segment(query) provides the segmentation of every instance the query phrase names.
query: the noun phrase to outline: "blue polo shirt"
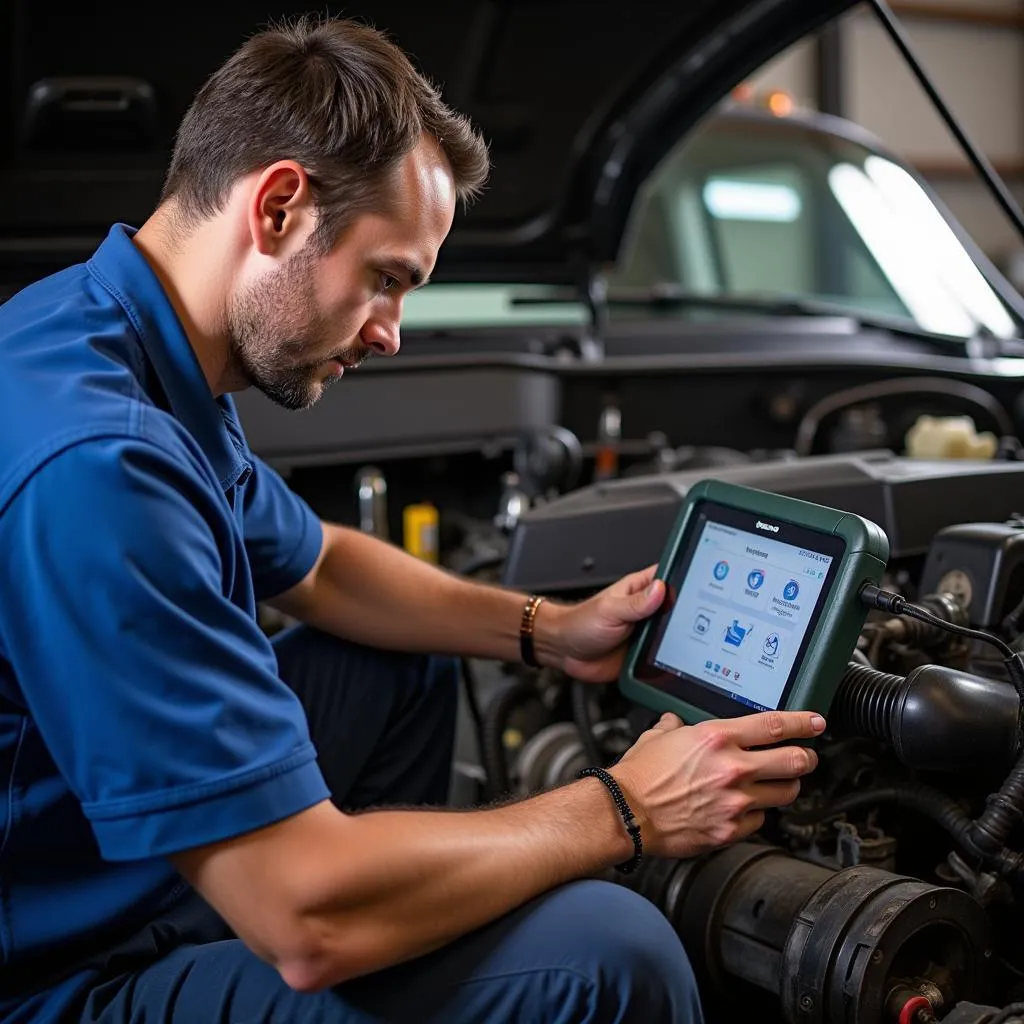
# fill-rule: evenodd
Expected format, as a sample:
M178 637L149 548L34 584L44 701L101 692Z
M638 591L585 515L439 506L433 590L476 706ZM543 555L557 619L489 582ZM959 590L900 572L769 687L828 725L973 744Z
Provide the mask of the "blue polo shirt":
M116 225L91 259L30 286L0 307L0 994L0 1021L54 1020L84 981L74 973L30 998L8 991L20 977L59 977L92 949L131 934L175 899L184 887L166 855L261 828L328 798L300 704L279 678L273 649L257 623L256 604L294 585L311 569L322 543L320 521L274 472L249 452L230 397L214 399L173 307L125 225Z

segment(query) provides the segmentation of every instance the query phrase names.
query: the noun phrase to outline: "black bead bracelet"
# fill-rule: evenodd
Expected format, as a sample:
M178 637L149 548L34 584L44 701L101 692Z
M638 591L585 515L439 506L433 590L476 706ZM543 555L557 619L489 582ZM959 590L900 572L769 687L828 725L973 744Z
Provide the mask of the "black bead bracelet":
M602 782L610 792L624 823L626 829L632 840L634 848L633 857L628 861L615 865L615 869L623 874L629 874L635 871L641 862L643 854L642 840L639 825L615 778L605 769L598 767L588 767L579 772L577 778L593 777Z

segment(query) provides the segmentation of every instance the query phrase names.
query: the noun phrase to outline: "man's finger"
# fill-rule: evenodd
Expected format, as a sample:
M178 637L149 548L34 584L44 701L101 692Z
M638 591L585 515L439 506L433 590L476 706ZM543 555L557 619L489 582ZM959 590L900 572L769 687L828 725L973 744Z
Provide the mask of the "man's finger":
M756 832L762 828L765 822L765 815L762 809L755 809L747 812L737 821L738 829L737 839L742 839Z
M744 752L742 756L749 772L749 778L756 782L794 779L808 774L817 767L818 759L815 753L800 746L791 745L768 750L754 750Z
M666 712L655 722L640 734L636 741L636 745L642 744L654 739L657 734L662 733L670 732L683 727L684 723L673 713Z
M826 724L821 716L813 712L790 712L770 711L721 721L720 726L734 743L742 747L749 748L784 742L788 740L814 738L824 731Z
M648 742L661 732L671 732L676 729L681 729L683 724L678 717L670 712L667 712L655 722L653 722L637 737L635 745Z
M799 794L800 786L798 781L786 781L788 782L760 783L750 788L749 792L754 801L754 809L779 808L792 804Z
M665 712L651 728L662 731L671 731L677 729L682 728L684 724L678 716L670 712Z

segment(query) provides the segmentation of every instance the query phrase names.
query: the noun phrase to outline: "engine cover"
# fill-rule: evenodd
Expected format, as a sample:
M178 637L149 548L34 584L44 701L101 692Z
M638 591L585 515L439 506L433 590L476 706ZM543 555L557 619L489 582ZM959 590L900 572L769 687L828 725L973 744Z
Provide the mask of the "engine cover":
M1006 520L1021 509L1024 486L1024 462L916 460L880 451L845 455L831 455L765 463L627 478L591 485L531 510L522 517L511 540L503 581L509 587L537 593L586 592L657 562L686 492L695 482L709 477L798 498L861 515L877 523L888 534L893 559L926 553L937 532L957 523Z

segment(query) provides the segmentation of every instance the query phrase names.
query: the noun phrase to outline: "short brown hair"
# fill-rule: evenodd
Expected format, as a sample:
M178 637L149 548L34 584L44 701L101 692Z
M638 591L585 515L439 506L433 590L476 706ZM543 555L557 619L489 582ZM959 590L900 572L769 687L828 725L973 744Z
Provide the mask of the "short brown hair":
M306 17L272 27L251 37L203 85L180 124L161 200L176 199L178 216L186 226L218 212L236 179L280 159L295 159L307 172L318 212L314 242L323 252L331 248L340 232L358 213L375 208L389 173L425 133L436 139L450 163L458 198L465 203L479 195L490 168L486 144L467 119L444 104L438 89L417 72L403 51L377 30L347 19Z

